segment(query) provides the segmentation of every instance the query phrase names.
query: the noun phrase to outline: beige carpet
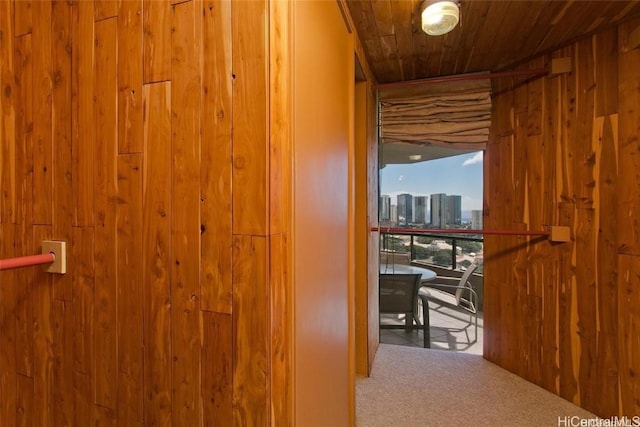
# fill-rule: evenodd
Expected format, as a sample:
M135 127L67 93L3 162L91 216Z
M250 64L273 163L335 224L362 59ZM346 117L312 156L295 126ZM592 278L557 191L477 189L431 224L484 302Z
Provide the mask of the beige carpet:
M358 378L356 385L356 425L360 427L443 426L558 426L558 417L569 417L596 418L592 414L504 370L476 355L381 344L377 354L370 378ZM573 425L569 422L560 425Z

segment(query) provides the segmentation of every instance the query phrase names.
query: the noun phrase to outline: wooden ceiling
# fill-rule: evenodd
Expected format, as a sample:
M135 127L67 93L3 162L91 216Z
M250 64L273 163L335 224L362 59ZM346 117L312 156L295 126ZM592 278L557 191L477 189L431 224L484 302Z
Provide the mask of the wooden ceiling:
M557 47L612 24L640 15L640 1L561 1L557 0L511 1L461 0L461 22L450 34L435 37L427 36L420 28L420 0L346 0L371 68L377 80L381 83L485 71L494 71L522 60Z

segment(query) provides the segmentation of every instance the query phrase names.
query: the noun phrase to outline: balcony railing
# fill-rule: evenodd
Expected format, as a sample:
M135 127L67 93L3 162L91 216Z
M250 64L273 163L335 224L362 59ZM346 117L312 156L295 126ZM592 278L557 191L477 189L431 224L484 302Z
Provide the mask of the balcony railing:
M477 273L482 274L483 235L475 235L463 236L451 234L406 231L380 232L381 240L380 245L381 251L389 256L408 257L407 261L417 263L427 263L449 268L453 270L458 269L458 264L466 260L470 262L474 260L479 263ZM449 256L449 261L445 263L442 256L437 253L448 250L451 252Z

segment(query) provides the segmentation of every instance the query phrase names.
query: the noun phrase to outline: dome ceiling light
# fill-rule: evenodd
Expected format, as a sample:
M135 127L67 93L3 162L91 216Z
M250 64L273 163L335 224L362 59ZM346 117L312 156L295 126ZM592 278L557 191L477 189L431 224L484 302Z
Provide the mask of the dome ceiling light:
M459 6L457 2L451 1L441 1L425 0L421 6L421 23L422 29L426 34L434 36L446 34L455 28L459 21Z

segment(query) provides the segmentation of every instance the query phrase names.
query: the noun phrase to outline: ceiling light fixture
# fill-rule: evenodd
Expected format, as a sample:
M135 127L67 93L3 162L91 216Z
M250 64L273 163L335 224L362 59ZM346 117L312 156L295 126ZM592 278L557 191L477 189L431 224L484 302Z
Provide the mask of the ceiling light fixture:
M423 31L429 35L436 36L446 34L455 28L459 21L459 6L457 2L453 1L440 1L426 0L422 3L421 10L421 23Z
M422 159L422 155L418 154L413 154L415 155L409 155L409 159L413 161L417 161Z

